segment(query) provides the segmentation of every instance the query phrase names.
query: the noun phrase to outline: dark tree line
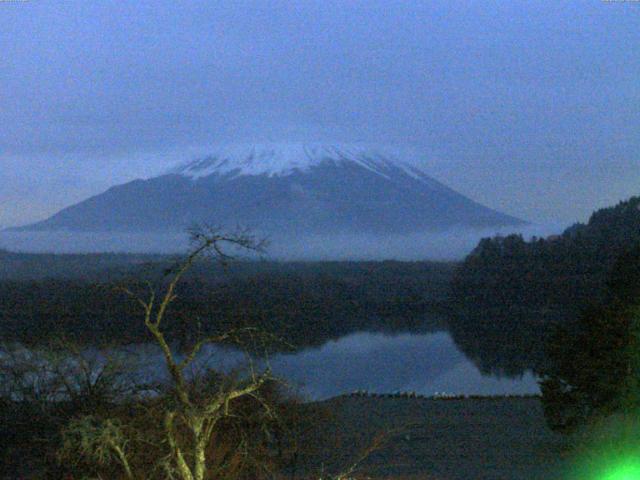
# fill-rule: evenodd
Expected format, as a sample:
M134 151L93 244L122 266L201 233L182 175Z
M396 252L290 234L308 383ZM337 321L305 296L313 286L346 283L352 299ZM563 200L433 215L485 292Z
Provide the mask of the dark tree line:
M600 305L607 297L607 283L616 260L640 241L640 197L635 197L613 207L600 210L594 213L587 224L576 224L560 235L544 239L536 238L526 241L519 235L483 239L477 247L458 268L452 285L453 313L448 322L456 344L485 371L519 374L528 369L542 371L549 363L544 347L557 325L569 326L577 321L582 311L593 305Z
M412 330L445 328L437 319L446 309L446 295L453 268L448 264L383 262L379 263L279 264L245 264L237 266L227 274L219 270L209 272L206 265L198 266L181 284L172 307L171 321L167 326L172 337L182 342L188 342L192 334L208 334L251 324L285 337L293 344L299 346L315 345L357 330ZM0 339L36 343L57 334L73 338L81 343L102 344L141 342L148 340L147 333L135 319L136 305L112 287L122 281L134 288L145 288L137 279L144 278L142 271L128 271L122 267L102 274L105 281L99 282L93 278L74 277L0 281ZM160 283L167 264L161 262L145 266L145 275L151 270Z
M558 326L552 334L547 347L547 353L550 361L544 370L541 385L545 415L550 426L560 431L570 431L583 424L598 417L605 417L618 412L637 413L640 406L640 244L621 256L616 263L608 283L606 297L602 303L588 307L574 324Z

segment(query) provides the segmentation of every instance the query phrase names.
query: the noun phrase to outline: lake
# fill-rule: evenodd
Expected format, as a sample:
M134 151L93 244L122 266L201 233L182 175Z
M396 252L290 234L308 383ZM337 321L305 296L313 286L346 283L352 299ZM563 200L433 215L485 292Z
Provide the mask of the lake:
M444 332L421 334L408 333L390 334L359 332L326 343L318 348L309 348L293 353L274 355L268 360L274 374L285 379L308 400L320 400L361 389L374 393L413 392L424 395L447 394L458 395L535 394L540 392L535 377L528 373L519 378L505 378L483 375L456 346L448 333ZM240 364L244 358L240 353L224 348L210 347L200 355L195 368L200 370L204 365L217 366L228 369ZM154 348L148 347L143 356L157 366L160 361L159 354ZM160 370L152 369L158 374L163 375Z
M529 373L518 379L501 378L483 375L456 346L448 333L442 332L426 334L400 334L392 335L377 333L360 332L346 336L336 341L331 341L319 348L307 349L297 353L276 355L271 361L274 372L300 387L304 393L315 399L322 399L357 390L364 390L377 393L404 392L413 391L419 394L432 395L439 393L452 394L519 394L538 393L539 389L534 376Z
M269 357L268 362L275 376L284 380L306 400L320 400L356 391L375 393L413 392L422 395L519 395L540 393L536 378L529 372L518 378L509 378L485 375L459 350L448 333L444 332L418 334L414 333L386 334L382 333L358 332L330 341L319 347L303 349L293 353L279 353ZM154 382L165 382L168 376L160 349L151 343L118 349L128 372L137 383ZM186 374L191 375L212 368L227 371L248 366L245 354L233 348L210 345L202 350ZM105 362L104 353L93 349L83 351L85 362L98 374L100 369L96 367ZM29 351L22 349L31 366L34 358L43 365L49 363L48 356L33 357ZM70 372L77 371L76 362L70 358L69 368L62 369ZM262 369L265 365L261 360L255 370Z

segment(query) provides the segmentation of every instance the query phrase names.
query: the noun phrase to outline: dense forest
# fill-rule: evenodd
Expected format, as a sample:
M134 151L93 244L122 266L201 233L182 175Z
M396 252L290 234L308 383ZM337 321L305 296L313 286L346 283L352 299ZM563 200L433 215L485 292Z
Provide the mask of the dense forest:
M615 263L607 285L607 295L602 304L586 309L575 322L565 325L553 332L547 350L549 368L544 371L541 387L545 416L550 427L559 431L569 432L602 416L607 416L617 412L637 411L640 401L640 335L640 243L638 246L621 255Z
M568 326L576 322L582 312L599 304L606 298L611 271L617 259L640 243L640 197L634 197L615 206L597 211L591 217L587 224L576 224L557 236L525 240L519 235L483 239L456 271L452 285L453 314L447 323L457 345L486 372L518 374L528 369L542 371L546 363L545 345L556 324Z
M187 343L192 337L243 326L256 326L285 339L295 347L316 345L358 330L383 331L417 331L443 329L449 283L455 266L448 263L360 262L286 263L245 261L233 263L226 270L211 262L199 263L181 285L168 319L170 337ZM159 286L173 263L170 257L115 255L28 255L5 252L1 255L0 294L0 336L5 340L40 342L55 336L71 337L82 343L107 344L140 342L148 340L139 305L116 289L123 285L146 294L146 279Z
M59 254L21 253L0 249L0 280L32 280L48 278L98 280L106 275L112 278L130 273L144 265L156 262L167 261L168 256L115 253L77 254Z

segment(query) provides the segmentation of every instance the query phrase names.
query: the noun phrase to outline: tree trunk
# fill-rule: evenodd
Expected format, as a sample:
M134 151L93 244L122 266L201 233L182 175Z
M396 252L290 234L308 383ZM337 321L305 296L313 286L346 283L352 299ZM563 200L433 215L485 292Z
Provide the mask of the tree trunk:
M167 412L165 419L165 424L167 439L175 459L178 472L182 480L195 480L192 472L184 457L181 448L176 444L173 427L175 412Z
M201 418L191 419L192 425L191 424L194 434L194 480L204 480L206 469L206 448L208 439L206 433L207 428L203 429L204 420Z

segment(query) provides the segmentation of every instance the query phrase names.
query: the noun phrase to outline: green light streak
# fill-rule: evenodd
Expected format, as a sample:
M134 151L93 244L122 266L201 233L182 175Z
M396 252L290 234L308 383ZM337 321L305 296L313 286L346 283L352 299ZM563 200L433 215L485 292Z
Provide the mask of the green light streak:
M565 480L640 480L640 414L622 414L618 413L595 421L586 428L572 437L572 450L566 472L561 478Z
M628 460L618 465L613 466L611 470L605 474L602 478L602 480L640 480L640 460Z

